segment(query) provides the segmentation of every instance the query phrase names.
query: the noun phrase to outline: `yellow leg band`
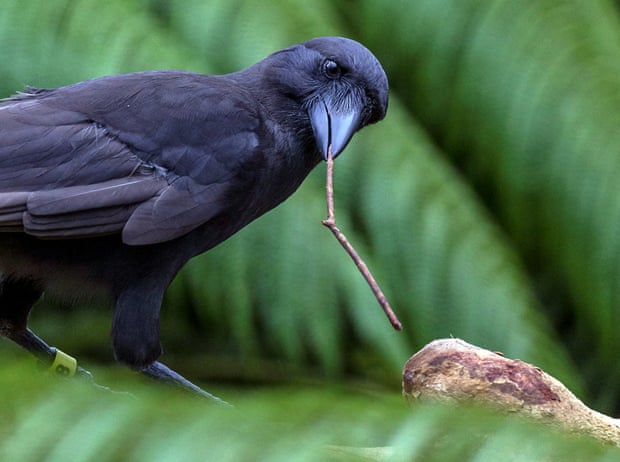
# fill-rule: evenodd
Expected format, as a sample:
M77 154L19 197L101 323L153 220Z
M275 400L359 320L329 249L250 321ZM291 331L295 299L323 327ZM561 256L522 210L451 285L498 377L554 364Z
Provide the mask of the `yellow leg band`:
M56 349L55 359L50 367L50 370L55 373L62 376L69 377L73 376L76 372L77 368L77 363L76 359L68 355L60 350Z

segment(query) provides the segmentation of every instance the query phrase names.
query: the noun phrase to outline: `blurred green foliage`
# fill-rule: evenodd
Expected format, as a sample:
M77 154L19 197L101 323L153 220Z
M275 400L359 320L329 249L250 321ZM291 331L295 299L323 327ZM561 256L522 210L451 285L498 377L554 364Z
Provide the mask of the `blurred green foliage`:
M393 332L351 261L319 222L325 216L323 167L319 167L289 201L212 251L191 261L170 287L161 319L166 362L189 376L223 384L219 393L229 400L233 386L345 382L381 388L380 394L398 393L402 364L422 345L435 338L451 336L534 363L561 380L589 404L607 413L620 411L620 336L615 334L620 314L620 87L620 22L615 2L600 0L465 0L355 1L121 0L4 0L0 8L0 95L7 96L25 86L52 87L102 75L158 68L176 68L220 74L250 65L275 50L320 35L344 35L361 41L381 59L392 85L387 120L358 134L336 165L336 207L339 223L375 274L404 325L403 333ZM46 298L32 315L32 326L45 338L89 364L111 362L107 333L110 313L105 309L65 310ZM62 409L60 391L52 391L50 404L21 396L7 412L14 412L0 433L15 436L2 449L18 455L31 423L36 430L49 412ZM392 424L377 445L415 433L419 439L402 447L428 455L427 438L454 418L433 410L407 421L379 416ZM103 417L130 425L152 422L150 439L140 440L143 448L168 429L163 418L141 402L113 407ZM300 410L300 419L348 399L348 395L323 397L316 395L258 397L248 426L255 425L262 410L281 402L318 400L317 408ZM170 420L182 426L173 437L193 442L197 431L213 431L215 421L203 422L188 410L186 426L182 414ZM81 407L99 414L100 408L82 393L59 422L81 435L74 421ZM489 444L515 444L520 431L500 425ZM124 436L102 434L96 444L112 441L119 451L130 443ZM67 448L45 441L40 446L60 460ZM487 445L487 455L455 445L477 460L497 460ZM367 438L372 419L360 418L360 439ZM5 397L22 392L19 386L0 386ZM0 351L15 356L22 353L4 341ZM137 460L161 460L145 452ZM303 429L288 435L302 440ZM365 409L357 399L351 409Z
M120 394L98 391L77 380L51 380L44 374L33 376L31 368L2 355L3 371L0 386L4 395L10 394L12 400L4 402L0 424L0 460L64 462L146 461L152 462L201 461L407 461L416 460L428 462L497 461L521 462L561 460L592 462L618 460L619 450L576 435L563 435L547 426L496 414L476 408L419 404L408 410L400 397L357 387L307 386L258 388L234 391L236 409L219 407L175 393L165 388L140 385L123 377L113 377L110 370L97 370L99 377L135 394Z

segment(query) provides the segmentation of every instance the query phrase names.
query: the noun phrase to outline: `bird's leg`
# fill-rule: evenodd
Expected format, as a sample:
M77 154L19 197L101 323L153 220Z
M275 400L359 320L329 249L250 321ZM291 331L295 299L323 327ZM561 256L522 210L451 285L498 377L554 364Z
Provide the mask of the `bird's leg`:
M129 393L116 391L106 386L99 384L95 381L91 372L78 365L75 360L56 348L49 345L28 328L22 329L6 329L4 325L0 325L0 333L13 341L27 350L40 360L44 365L49 366L49 370L60 376L70 376L75 375L88 380L91 386L104 391L112 393L131 396Z
M55 355L55 351L31 331L27 326L28 317L34 303L39 299L43 292L42 284L33 279L25 278L17 278L6 276L0 280L0 334L8 338L24 348L45 363L52 363Z
M209 399L218 404L227 405L231 405L223 400L209 393L185 378L159 361L156 361L151 364L140 369L140 372L149 377L178 387L192 393Z
M27 327L27 320L33 304L39 299L43 291L42 285L37 280L15 278L8 276L0 280L0 335L5 336L28 351L39 359L42 363L53 367L54 371L62 375L73 375L73 373L92 379L92 374L74 363L73 359L46 343ZM67 364L63 363L62 359L69 360Z
M92 374L77 364L74 358L49 345L28 328L8 332L6 336L31 353L43 364L48 367L50 371L62 376L71 376L76 374L92 380Z
M16 278L9 276L5 276L0 279L0 334L7 336L12 332L26 329L29 314L34 303L39 299L43 292L43 288L41 283L33 279L27 278Z
M87 370L76 364L74 359L61 352L57 349L49 345L28 328L16 330L3 331L3 335L10 339L27 350L40 360L44 364L50 367L53 372L64 376L76 374L92 380L92 374Z
M163 295L162 284L158 284L155 279L151 278L144 281L144 285L134 284L130 290L126 290L118 295L112 325L112 342L116 360L153 379L176 386L195 395L207 398L218 404L229 404L207 392L157 360L162 353L159 328L159 312Z

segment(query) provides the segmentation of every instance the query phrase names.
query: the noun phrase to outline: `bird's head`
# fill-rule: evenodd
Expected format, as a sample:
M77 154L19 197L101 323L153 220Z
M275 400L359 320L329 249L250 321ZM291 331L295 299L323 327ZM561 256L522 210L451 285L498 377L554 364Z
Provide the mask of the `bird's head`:
M385 72L376 57L366 48L356 41L339 37L323 37L310 40L277 53L271 56L273 68L280 90L302 107L308 116L318 148L324 159L327 159L329 145L334 158L343 151L355 132L367 125L380 121L385 117L388 103L388 82Z

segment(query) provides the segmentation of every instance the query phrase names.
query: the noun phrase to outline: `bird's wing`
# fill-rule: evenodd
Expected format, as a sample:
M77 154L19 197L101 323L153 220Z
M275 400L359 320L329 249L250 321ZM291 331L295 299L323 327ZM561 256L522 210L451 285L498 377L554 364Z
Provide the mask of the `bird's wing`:
M164 176L154 168L144 163L123 144L109 134L103 127L75 112L54 110L41 103L35 98L6 102L0 109L0 231L22 231L35 236L48 238L85 237L121 231L131 214L143 201L148 200L168 186Z
M40 98L37 93L16 98L0 105L0 231L22 231L41 238L75 238L122 232L124 242L135 245L161 242L180 237L220 213L227 205L231 166L220 160L228 158L222 151L244 147L245 141L234 142L238 132L213 134L211 152L200 151L192 140L185 147L174 129L155 116L150 126L147 113L155 108L143 107L140 113L130 113L126 123L130 129L124 129L122 120L106 120L105 111L101 114L86 105L85 112L71 106L71 102L80 100L68 91L62 104L62 98ZM90 93L91 101L96 100L98 93L105 93L105 86L83 89L79 94L83 99ZM146 130L154 131L152 136L144 136L135 129L141 120ZM184 126L177 131L193 133L191 127ZM114 106L115 101L106 101L107 105Z

